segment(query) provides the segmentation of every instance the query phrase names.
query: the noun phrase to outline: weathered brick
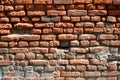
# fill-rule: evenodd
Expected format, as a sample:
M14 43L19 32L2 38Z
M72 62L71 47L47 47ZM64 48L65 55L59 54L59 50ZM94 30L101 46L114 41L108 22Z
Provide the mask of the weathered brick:
M18 38L20 38L20 40L29 41L36 41L40 40L40 36L38 35L22 35Z
M94 3L97 4L112 4L112 0L105 0L107 1L101 0L94 0Z
M107 11L105 10L89 10L88 13L88 15L93 16L103 16L107 15Z
M10 48L15 47L18 45L17 42L9 42L9 47L12 47Z
M41 35L41 40L55 40L56 38L56 36L54 35Z
M14 25L14 28L19 28L17 29L21 28L25 28L30 29L28 28L33 28L33 25L28 23L18 23Z
M21 16L25 16L25 11L13 11L11 12L7 15L12 16L18 16L16 17Z
M10 34L10 30L1 29L0 32L1 35L5 34L3 35L7 34Z
M120 73L117 71L110 71L108 72L104 72L103 71L102 76L106 76L111 77L120 75Z
M89 71L83 73L83 77L97 77L101 76L100 72L95 71L97 72L87 72Z
M75 46L79 46L79 41L75 40L74 41L70 41L70 46L75 47Z
M32 0L15 0L15 4L32 4Z
M43 47L48 47L49 45L50 44L46 41L40 41L40 46Z
M118 36L117 35L107 34L101 34L99 37L100 40L111 40L114 39L112 40L118 39Z
M41 48L37 47L35 48L30 48L29 51L35 53L40 53L44 54L48 53L48 48L43 48L39 47Z
M107 19L108 22L116 22L116 17L110 16L108 16Z
M120 46L120 41L118 40L113 40L115 41L110 41L110 46Z
M2 23L6 22L9 22L9 18L0 18L0 22L4 22Z
M0 66L6 66L13 65L15 63L13 61L5 60L0 60Z
M53 33L58 34L64 33L63 32L63 28L54 28L53 31Z
M33 29L31 33L35 35L41 34L42 33L41 29Z
M17 66L27 66L28 65L28 61L17 61L15 62Z
M59 46L60 45L59 41L50 41L50 46L55 47L55 46Z
M33 42L29 42L29 46L31 47L35 47L39 46L39 42L37 41L31 41Z
M26 48L10 48L10 51L8 52L13 53L24 53L28 52L28 49Z
M62 77L76 77L80 76L80 73L78 72L68 72L62 71L61 74Z
M25 54L26 58L26 59L30 60L31 59L35 59L35 54L30 52L29 52Z
M52 0L34 0L34 4L52 4Z
M7 48L8 46L8 42L0 42L0 48Z
M84 48L70 48L70 51L75 53L79 53L84 54L88 52L88 50Z
M22 5L16 5L15 8L15 10L24 10L24 6Z
M21 40L18 44L19 47L28 47L28 42L22 41Z
M15 56L16 61L17 60L21 60L25 59L25 54L23 53L17 53Z
M8 35L6 36L1 36L1 41L18 41L19 40L19 36L17 35Z
M85 10L68 10L67 14L70 16L86 16L87 15L87 11Z
M77 59L75 60L70 60L70 64L74 65L83 64L84 65L89 64L89 61L86 59Z
M89 10L93 10L96 9L96 6L93 4L89 4L85 7Z
M27 15L30 16L44 16L45 14L45 12L43 11L27 11Z
M100 63L100 60L95 59L91 59L90 62L90 64L97 65L101 64Z
M68 28L74 27L73 23L64 23L60 22L62 23L55 23L55 27L58 28L62 28L60 27L65 28L63 27Z
M81 71L85 71L86 70L86 66L82 65L77 65L76 68L76 70Z
M42 34L52 34L52 29L47 28L49 29L44 29L42 30Z
M54 4L72 4L74 2L71 0L54 0Z
M67 34L60 34L59 36L58 34L58 39L61 40L73 40L77 39L77 35Z
M47 13L48 16L65 16L66 15L66 11L62 11L54 10L48 10Z
M48 61L46 60L30 60L30 65L39 66L43 66L48 65Z
M1 3L4 4L14 4L14 0L1 0Z
M120 3L120 1L118 0L113 0L113 4L115 5L119 5Z
M91 34L82 34L79 36L79 40L95 40L96 38L96 36Z
M120 11L120 10L109 10L108 13L109 16L120 16L120 13L119 15Z
M74 0L75 5L76 4L80 4L85 2L85 0Z
M54 27L54 23L35 23L34 27L35 25L35 28L53 28Z

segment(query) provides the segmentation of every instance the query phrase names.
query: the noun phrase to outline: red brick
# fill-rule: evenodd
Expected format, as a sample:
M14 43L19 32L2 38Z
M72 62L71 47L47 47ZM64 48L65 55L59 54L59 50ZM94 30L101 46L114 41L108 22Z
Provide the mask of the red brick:
M86 70L86 66L81 65L77 65L76 68L77 71L85 71Z
M68 28L74 27L73 23L55 23L55 27L59 28L57 27L62 28L60 27L65 28L63 27Z
M17 42L9 42L9 47L12 47L10 48L15 47L18 45Z
M64 28L64 33L67 34L73 33L73 29L71 28Z
M85 7L89 10L93 10L96 9L96 6L93 4L89 4Z
M66 80L75 80L75 78L69 77L67 77Z
M85 78L78 77L78 78L75 79L77 80L85 80Z
M118 39L118 36L117 35L107 34L101 34L99 37L100 40L113 40Z
M80 46L85 47L89 46L89 41L87 40L82 40L84 41L80 41Z
M24 10L24 6L22 5L16 5L15 8L15 10Z
M81 16L81 21L89 21L90 19L90 17L88 16Z
M3 35L7 34L10 34L11 33L10 30L1 29L0 32L1 35L5 34Z
M91 40L90 42L90 46L99 46L100 45L98 41L94 40Z
M86 34L94 33L94 32L93 28L85 28L84 31L85 35Z
M98 5L97 8L97 9L102 10L103 10L107 7L105 5L101 4L102 5Z
M95 40L96 38L96 36L91 34L82 34L79 36L79 40Z
M77 5L75 5L76 9L80 10L84 10L85 9L85 5L81 4Z
M117 70L117 66L115 65L109 65L108 68L108 70L113 71L113 70Z
M76 4L80 4L85 2L85 0L74 0L75 5Z
M1 0L2 4L14 4L14 0Z
M41 48L37 47L34 47L36 48L30 48L29 51L35 53L40 53L44 54L48 53L48 48L39 47Z
M81 64L79 65L83 64L84 65L89 64L89 60L85 59L77 59L73 60L70 60L70 64L75 65Z
M116 40L114 41L110 41L110 46L118 46L119 48L120 44L120 40Z
M8 52L13 53L24 53L28 52L28 49L26 48L10 48L10 51Z
M80 17L71 17L71 22L79 22L80 21Z
M84 23L82 22L78 23L76 23L75 26L78 27L84 27Z
M71 0L54 0L54 4L72 4L74 2Z
M28 11L27 14L29 16L44 16L45 14L45 12L43 11Z
M95 65L99 65L100 64L100 60L95 59L91 59L90 62L91 64Z
M45 6L43 5L26 5L26 9L29 10L45 10Z
M67 65L66 68L66 70L71 71L76 70L76 66L72 65Z
M34 0L34 4L52 4L52 0Z
M56 36L54 35L41 35L41 40L55 40L56 38Z
M95 58L94 57L94 55L89 53L90 54L86 54L86 58L89 59Z
M32 0L15 0L15 4L32 4Z
M48 16L65 16L66 15L66 11L62 11L52 10L48 10L47 13Z
M56 8L58 10L65 10L65 6L63 5L57 5Z
M49 45L50 44L46 41L40 41L40 46L43 47L48 47Z
M37 35L42 33L41 29L33 29L32 32L32 34Z
M31 59L35 59L35 54L30 52L29 52L25 54L26 58L26 59L30 60Z
M108 69L107 68L106 66L98 66L98 70L104 71Z
M84 48L70 48L71 53L72 52L84 54L88 52L88 50Z
M18 41L19 40L19 36L17 35L8 35L6 36L1 36L1 41Z
M17 60L21 60L25 59L25 54L23 53L17 53L15 56L16 61Z
M0 42L0 48L7 48L8 46L8 42Z
M30 25L30 24L26 22L30 22L30 19L27 17L23 17L21 20L22 22Z
M52 29L43 29L42 32L42 34L52 34Z
M104 32L104 28L94 28L94 33L103 33Z
M28 65L28 61L16 61L16 65L19 66L27 66Z
M39 42L37 41L31 41L33 42L29 42L29 46L31 47L35 47L39 46Z
M33 28L33 25L28 23L18 23L14 25L14 28L19 28L17 29L21 28L25 28L30 29L28 28Z
M94 4L112 4L112 0L105 0L107 1L103 0L94 0Z
M57 65L57 60L50 60L49 62L51 66L53 66Z
M80 73L78 72L68 72L62 71L61 74L62 77L76 77L80 76Z
M36 41L40 40L40 36L38 35L21 35L20 38L20 40L29 41Z
M50 46L55 47L60 45L59 41L50 41Z
M30 60L30 65L34 66L32 65L37 66L43 66L48 65L48 61L46 60Z
M68 65L68 60L60 60L60 63L58 64L63 65Z
M55 10L55 6L53 5L46 5L45 8L47 10Z
M32 22L39 22L40 20L40 18L36 17L34 18L32 18Z
M58 34L64 33L63 32L63 28L53 28L53 33Z
M83 77L97 77L101 76L100 72L84 72L83 75Z
M20 18L19 18L15 17L17 18L13 18L9 19L12 21L10 22L20 22Z
M54 27L54 23L35 23L34 27L35 25L35 28L53 28Z
M1 12L0 15L0 17L5 17L5 13L3 12Z
M12 27L12 25L10 24L0 24L0 29L11 29Z
M18 44L19 47L28 47L28 42L22 41L21 40Z
M99 22L101 20L100 16L93 16L95 17L91 17L91 21L94 22Z
M52 54L45 54L45 58L50 59L54 59L54 55Z
M107 11L105 10L89 10L88 13L88 15L93 16L103 16L107 15Z
M111 77L115 76L115 77L119 75L120 75L120 72L116 71L110 71L108 72L104 72L103 71L102 76Z
M60 34L59 36L58 34L58 39L61 40L73 40L77 39L77 35L67 34Z
M2 23L6 22L9 22L9 18L0 18L0 22L4 22Z
M5 60L0 60L0 66L4 66L13 65L14 64L13 61Z
M36 54L36 59L43 59L45 57L41 54Z
M97 66L91 65L87 65L87 70L92 71L93 71L97 70Z
M85 10L68 10L67 14L70 16L83 16L87 15L87 11Z
M7 15L12 16L18 16L16 17L20 16L19 17L21 16L25 16L25 11L13 11L11 12Z
M66 5L66 9L68 10L72 10L75 9L75 5Z

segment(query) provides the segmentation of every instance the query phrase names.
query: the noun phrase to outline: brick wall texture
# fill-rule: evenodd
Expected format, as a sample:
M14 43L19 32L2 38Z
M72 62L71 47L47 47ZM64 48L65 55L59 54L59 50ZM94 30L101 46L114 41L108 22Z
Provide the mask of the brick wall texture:
M0 80L120 80L120 61L109 61L108 55L116 56L120 56L120 0L0 0Z

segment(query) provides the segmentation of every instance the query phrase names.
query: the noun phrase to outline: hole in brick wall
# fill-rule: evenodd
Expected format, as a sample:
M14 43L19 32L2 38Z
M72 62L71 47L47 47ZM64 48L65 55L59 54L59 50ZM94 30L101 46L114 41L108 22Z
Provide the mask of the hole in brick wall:
M70 42L68 41L60 41L60 46L57 48L65 49L69 49L70 47Z
M14 34L31 34L31 31L33 30L29 29L13 29L12 32Z

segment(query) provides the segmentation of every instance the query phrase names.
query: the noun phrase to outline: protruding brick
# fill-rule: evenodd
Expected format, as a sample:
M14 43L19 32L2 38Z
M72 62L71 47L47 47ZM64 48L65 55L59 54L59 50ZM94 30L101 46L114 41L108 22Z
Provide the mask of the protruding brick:
M54 23L35 23L34 27L35 25L35 28L53 28L54 27Z
M108 16L107 19L108 22L116 22L116 17L112 16Z
M103 16L107 15L107 11L105 10L89 10L88 13L88 15L93 16Z
M56 38L56 36L54 35L41 35L41 40L55 40Z
M52 10L48 10L47 13L47 15L52 16L65 16L66 15L66 11L62 11Z
M118 39L118 36L117 35L107 34L101 34L99 37L100 40L111 40L114 39L112 40Z
M75 53L79 53L84 54L88 52L88 50L84 48L70 48L70 51Z
M79 40L95 40L96 38L96 36L91 34L82 34L79 36Z
M28 23L18 23L14 25L14 28L19 28L17 29L22 28L27 28L28 29L33 27L33 25Z
M30 52L26 53L25 55L28 60L33 59L35 59L35 54Z
M29 51L35 53L39 53L44 54L48 53L48 48L40 48L42 47L38 48L40 47L36 47L34 48L30 48Z

